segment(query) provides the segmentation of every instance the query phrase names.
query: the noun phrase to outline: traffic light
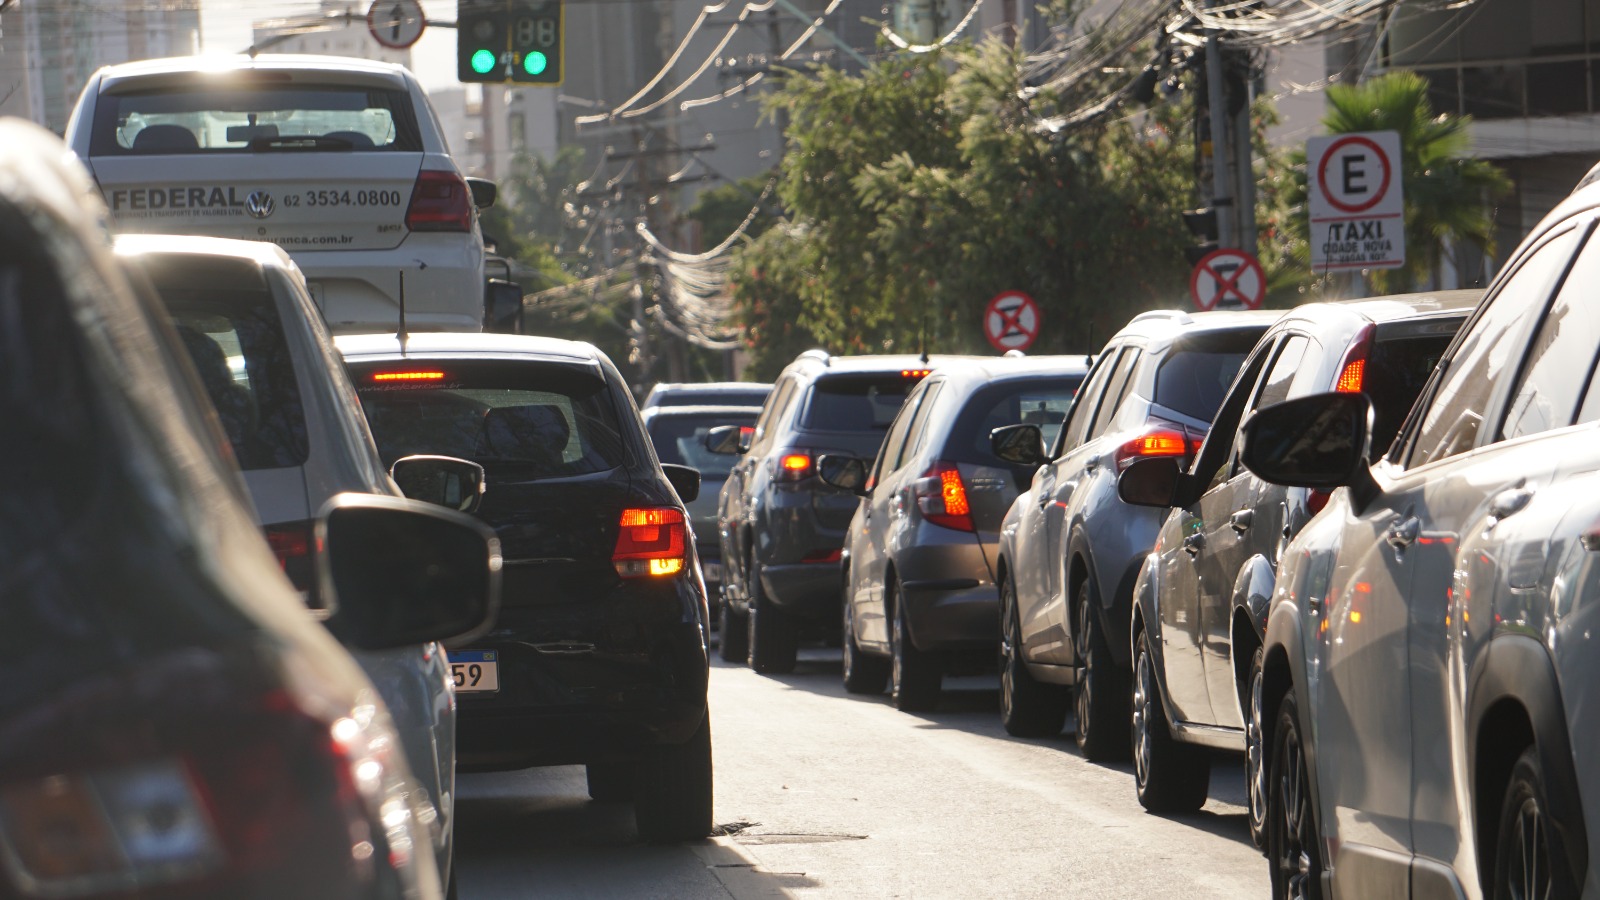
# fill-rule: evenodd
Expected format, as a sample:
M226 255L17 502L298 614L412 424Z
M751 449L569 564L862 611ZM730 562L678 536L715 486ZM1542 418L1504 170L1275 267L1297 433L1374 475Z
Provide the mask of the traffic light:
M558 85L563 77L562 52L564 40L563 0L458 0L457 26L458 44L458 81L474 83L513 83Z
M1215 208L1208 207L1199 209L1183 211L1181 215L1187 228L1195 237L1200 239L1202 243L1184 248L1184 254L1191 267L1197 265L1201 259L1219 248L1219 238L1217 217Z
M508 50L508 5L506 0L458 0L457 25L458 53L458 80L464 83L499 83L505 81L503 57Z

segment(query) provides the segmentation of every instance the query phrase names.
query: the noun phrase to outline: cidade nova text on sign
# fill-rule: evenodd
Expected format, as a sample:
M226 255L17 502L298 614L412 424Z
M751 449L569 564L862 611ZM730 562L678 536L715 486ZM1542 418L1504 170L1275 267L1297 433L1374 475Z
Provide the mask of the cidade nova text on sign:
M1325 261L1319 267L1346 267L1350 266L1373 267L1385 265L1383 261L1394 255L1395 246L1385 229L1386 220L1381 219L1318 223L1321 229L1325 229L1325 237L1320 248Z

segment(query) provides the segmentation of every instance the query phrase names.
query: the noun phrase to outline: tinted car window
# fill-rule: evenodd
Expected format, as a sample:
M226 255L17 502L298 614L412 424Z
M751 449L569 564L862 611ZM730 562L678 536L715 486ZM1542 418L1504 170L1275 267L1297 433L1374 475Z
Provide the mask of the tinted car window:
M1452 339L1452 333L1376 341L1368 361L1361 388L1372 401L1374 409L1373 452L1380 454L1391 444L1430 375Z
M915 379L896 374L840 375L820 378L812 385L802 421L802 427L811 430L842 432L867 432L875 430L886 430L894 419L910 390L918 383Z
M1189 417L1209 422L1213 419L1230 385L1250 351L1264 330L1242 329L1188 338L1166 355L1157 369L1153 401L1157 404Z
M1075 404L1071 407L1069 420L1064 423L1058 438L1059 443L1052 452L1052 457L1057 457L1083 440L1084 433L1096 410L1096 406L1104 392L1105 384L1116 364L1116 356L1114 350L1108 349L1096 361L1083 388L1079 391Z
M795 381L791 378L782 381L767 400L756 422L754 440L759 441L763 439L781 416L785 414L788 403L795 390Z
M903 405L878 452L870 480L874 486L886 471L892 471L897 464L907 436L917 412L921 407L929 391L925 390L915 395Z
M1266 379L1254 404L1255 408L1261 408L1275 404L1288 398L1296 376L1310 346L1309 339L1301 335L1293 335L1286 339Z
M1591 301L1591 292L1600 274L1600 250L1590 243L1575 263L1531 347L1521 380L1511 398L1501 437L1511 438L1566 426L1572 421L1583 385L1594 363L1596 348L1600 346L1600 318L1584 307Z
M976 394L962 411L951 431L945 454L955 460L992 464L994 459L989 436L995 428L1018 424L1033 424L1041 429L1046 447L1053 444L1063 423L1066 410L1070 407L1075 392L1084 379L1082 375L1058 378L1007 382Z
M496 362L452 361L443 364L414 361L356 364L350 368L384 465L410 454L438 454L470 458L491 467L506 467L508 477L563 477L600 472L623 464L626 450L616 407L600 373L587 367Z
M154 286L213 403L241 468L247 471L303 465L310 454L301 395L276 302L259 268L250 262L183 255L127 257L130 266L144 272Z
M1103 435L1120 408L1123 398L1127 395L1133 372L1143 352L1138 349L1129 347L1123 354L1109 382L1098 411L1085 439L1092 439Z
M704 478L726 478L739 457L733 455L712 453L705 447L705 437L711 428L727 425L749 426L753 420L751 416L656 416L649 421L648 432L661 462L690 466L700 471Z
M893 464L893 469L898 469L914 456L921 449L927 430L928 423L931 419L936 408L937 397L945 385L941 382L930 387L920 404L913 419L905 442Z
M98 156L154 154L212 154L304 149L420 152L422 145L407 93L400 91L337 86L265 86L204 90L180 89L104 95L98 99L90 152Z
M655 405L663 407L704 405L745 406L760 407L766 400L770 389L765 387L753 388L747 391L738 390L696 391L691 389L662 392L655 400Z

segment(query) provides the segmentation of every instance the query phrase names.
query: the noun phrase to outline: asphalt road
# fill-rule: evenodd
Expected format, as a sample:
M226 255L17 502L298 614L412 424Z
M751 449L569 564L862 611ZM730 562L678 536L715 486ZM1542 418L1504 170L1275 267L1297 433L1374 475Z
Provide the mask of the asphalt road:
M628 805L588 801L581 767L460 776L457 851L461 900L539 896L614 898L897 897L1003 898L1248 897L1267 894L1267 864L1248 842L1242 765L1225 757L1213 768L1212 799L1199 814L1169 818L1148 815L1136 804L1130 767L1093 765L1079 757L1068 730L1048 741L1009 738L999 726L995 677L950 679L939 712L913 715L896 712L883 697L846 696L840 684L837 650L807 650L793 676L767 677L719 662L710 675L716 779L716 821L729 833L697 845L660 847L639 842Z

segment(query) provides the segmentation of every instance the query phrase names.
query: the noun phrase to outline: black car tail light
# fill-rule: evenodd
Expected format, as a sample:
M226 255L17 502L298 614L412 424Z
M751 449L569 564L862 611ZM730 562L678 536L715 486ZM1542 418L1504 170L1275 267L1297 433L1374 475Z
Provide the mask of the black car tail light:
M314 594L314 519L266 525L263 529L267 541L283 570L295 587L308 599Z
M405 217L406 227L411 231L436 232L466 232L472 230L473 210L467 185L460 175L451 170L419 170Z
M781 482L796 482L804 480L813 473L813 460L810 454L804 451L787 451L779 455L774 479Z
M922 478L913 483L912 488L916 504L924 519L935 525L962 531L972 532L976 531L964 482L956 465L946 462L935 462Z
M618 537L613 554L613 564L618 575L625 578L676 576L686 568L687 527L682 510L670 507L624 509L620 516Z

